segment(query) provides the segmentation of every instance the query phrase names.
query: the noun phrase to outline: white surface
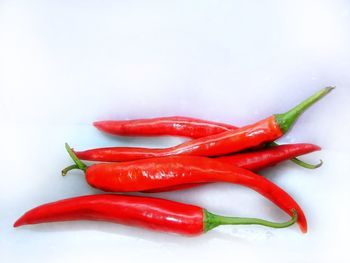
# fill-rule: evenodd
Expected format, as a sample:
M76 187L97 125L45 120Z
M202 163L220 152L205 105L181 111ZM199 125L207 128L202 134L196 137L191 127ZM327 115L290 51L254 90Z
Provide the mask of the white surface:
M0 253L2 262L85 262L140 261L169 262L187 259L202 262L216 260L254 262L349 262L348 243L350 233L348 224L350 171L349 166L350 43L349 12L349 1L211 1L106 1L11 1L1 0L0 5L0 136L1 140L0 229ZM78 171L64 178L60 177L60 170L71 162L64 149L64 141L80 149L100 146L119 145L167 146L180 142L177 138L144 139L114 138L99 133L89 124L95 120L114 118L118 119L174 115L184 115L243 125L271 114L284 111L315 91L327 85L337 85L337 89L303 116L291 132L283 138L282 142L309 142L319 144L324 150L303 158L312 162L322 158L325 162L323 167L315 171L308 171L289 163L264 171L268 177L289 192L300 204L308 217L309 233L303 236L296 227L278 230L249 226L222 227L198 238L187 238L106 223L82 222L49 224L13 229L12 224L25 211L42 203L73 196L98 192L87 186L82 175ZM221 184L191 190L158 195L176 200L197 204L217 213L242 216L257 216L274 220L285 220L285 215L258 194L241 187Z

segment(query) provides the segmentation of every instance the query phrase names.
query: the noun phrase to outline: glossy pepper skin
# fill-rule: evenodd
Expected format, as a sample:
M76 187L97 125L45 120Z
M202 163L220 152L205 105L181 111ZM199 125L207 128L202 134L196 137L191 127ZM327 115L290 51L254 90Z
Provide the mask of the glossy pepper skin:
M291 159L291 158L312 152L317 151L321 149L318 145L308 144L302 143L304 144L289 144L276 146L261 150L253 152L249 152L232 155L225 156L214 158L216 160L232 165L253 171L258 171L265 168L273 166L282 161ZM173 186L165 188L159 188L148 191L153 193L187 189L197 186L203 185L205 183L195 183L193 184L188 184ZM321 162L318 166L322 165L322 160Z
M79 168L85 171L86 181L93 187L104 191L113 192L137 192L169 187L186 184L196 183L217 182L223 182L237 184L250 188L264 196L287 213L292 216L292 210L295 209L298 215L298 224L303 232L307 232L307 224L305 216L302 210L290 195L273 183L261 176L247 170L217 161L217 160L204 157L186 156L175 156L159 158L145 159L136 161L119 163L105 163L95 164L88 167L75 157L73 153L69 152L71 156L75 161ZM69 170L78 168L74 166L61 171L64 176ZM70 150L67 144L65 149Z
M115 135L128 136L162 136L167 135L188 137L194 139L209 136L231 130L237 129L237 127L229 124L215 122L194 118L179 116L173 116L171 117L165 117L144 119L128 120L121 120L99 121L92 123L96 128L104 132ZM320 167L323 163L315 164L316 165L306 163L295 157L291 157L291 161L298 165L308 169L314 169ZM277 146L277 143L270 144L276 146ZM258 146L254 148L261 148Z
M28 212L21 217L14 225L16 227L26 224L35 224L47 222L81 220L93 220L110 221L116 223L142 227L159 231L172 232L185 235L196 235L202 233L204 228L203 223L203 210L198 207L169 201L162 199L142 197L117 195L91 195L67 199L60 201L43 205Z
M14 227L18 227L24 225L63 221L86 220L105 221L132 226L135 226L157 231L168 232L184 235L192 236L201 234L210 230L217 226L227 224L258 224L266 226L278 228L287 227L295 223L298 215L293 210L293 219L284 223L276 223L254 218L237 218L220 216L210 213L204 209L197 206L156 198L133 196L102 194L98 195L83 196L66 199L42 205L31 210L26 213L15 222Z
M283 114L276 114L258 122L235 130L230 130L225 132L196 139L172 147L160 149L137 148L129 147L120 147L102 148L78 152L74 152L80 159L94 161L103 161L107 162L120 161L126 161L149 158L179 155L206 156L214 156L223 155L236 152L253 147L258 146L264 143L271 142L280 137L289 130L299 116L308 108L331 91L334 87L328 87L316 93L295 107Z
M273 116L252 125L250 125L234 130L197 139L183 143L173 147L161 149L142 148L130 147L120 147L102 148L78 152L76 150L75 153L81 160L100 161L110 162L117 161L127 161L150 158L180 155L205 156L213 156L236 152L238 151L257 146L265 142L270 142L283 135L282 131L276 123Z
M221 133L227 131L237 129L238 127L229 124L214 122L206 120L181 116L173 116L169 117L164 117L144 119L126 120L116 120L98 121L93 123L94 126L101 131L114 135L127 136L164 136L164 135L189 137L194 139L208 136ZM314 169L322 165L322 162L315 165L306 163L295 157L289 160L298 165L308 169ZM278 145L277 143L273 143L274 147ZM253 147L256 148L260 148L261 146Z
M169 117L164 117L144 119L129 120L115 121L117 120L107 121L99 121L92 123L96 128L104 132L115 135L128 136L161 136L165 135L180 136L194 138L200 138L230 130L236 129L238 128L232 125L204 120L200 119L180 116L171 116Z

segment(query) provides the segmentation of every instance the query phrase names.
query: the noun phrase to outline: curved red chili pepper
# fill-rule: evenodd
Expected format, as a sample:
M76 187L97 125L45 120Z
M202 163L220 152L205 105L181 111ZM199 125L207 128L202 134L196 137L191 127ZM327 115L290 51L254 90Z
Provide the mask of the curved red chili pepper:
M224 132L186 142L173 147L161 149L134 148L132 147L116 147L95 149L79 152L75 152L80 159L94 161L126 161L149 158L179 155L206 156L217 156L236 152L257 146L267 142L271 142L280 137L289 129L300 115L304 111L313 104L331 91L334 87L328 87L316 93L289 111L283 114L277 114L260 121L254 124L237 129Z
M200 138L230 130L237 129L235 126L227 124L208 121L196 118L177 116L172 116L170 117L165 117L145 119L128 120L118 121L99 121L92 123L96 128L104 132L115 135L136 136L158 136L167 135L180 136L194 138Z
M238 129L238 127L229 124L214 122L206 120L181 116L172 116L168 117L164 117L144 119L126 120L117 120L99 121L92 123L96 128L102 131L113 135L128 136L164 136L164 135L189 137L194 139L208 136L221 133L226 131ZM316 169L322 165L322 161L318 164L313 165L305 162L295 157L290 158L290 160L300 166L309 169ZM276 146L279 144L275 143L270 143L270 146ZM260 148L260 146L252 148Z
M156 198L136 196L110 195L91 195L66 199L42 205L31 210L26 213L15 222L14 227L18 227L23 225L62 221L85 220L107 221L127 225L141 227L157 231L170 232L185 235L198 235L206 232L220 225L257 224L277 228L287 227L295 223L298 216L296 212L292 211L293 216L291 220L283 223L277 223L255 218L248 218L226 217L213 214L202 208L197 206Z
M236 152L245 149L259 145L265 142L270 142L284 134L276 123L274 117L270 117L252 125L246 126L242 128L210 136L189 141L173 147L162 149L139 148L133 147L117 147L94 149L75 153L80 159L94 161L104 161L108 162L119 161L128 161L149 158L179 155L212 156Z
M290 215L293 208L298 212L298 223L303 232L307 232L307 224L305 216L302 210L292 197L283 190L265 178L247 170L217 161L217 160L204 157L186 156L175 156L134 161L130 162L116 163L105 163L95 164L88 167L78 159L76 157L67 144L66 147L67 150L80 169L84 170L88 184L95 188L111 192L136 192L168 187L185 184L211 182L224 182L242 185L252 189L260 193ZM70 170L77 167L69 167L61 172L64 175Z
M289 144L285 145L275 146L269 148L253 152L242 153L238 154L218 157L214 159L249 170L253 171L257 171L268 167L273 166L282 161L290 159L297 156L320 150L320 147L312 144ZM195 183L193 184L189 184L172 186L170 187L153 189L145 192L150 193L173 191L186 189L205 184L206 183ZM318 166L322 165L322 161L318 165Z

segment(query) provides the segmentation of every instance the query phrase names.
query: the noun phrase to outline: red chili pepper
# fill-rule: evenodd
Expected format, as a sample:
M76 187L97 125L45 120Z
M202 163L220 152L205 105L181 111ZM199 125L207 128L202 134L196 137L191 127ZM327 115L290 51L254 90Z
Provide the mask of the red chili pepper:
M173 147L162 149L136 148L134 147L121 147L101 148L79 152L75 152L78 157L84 160L112 162L115 161L126 161L158 157L178 155L210 156L221 155L235 152L262 144L262 143L272 141L279 137L283 134L280 128L276 123L274 117L270 117L257 123L239 129L189 141Z
M303 143L298 144L290 144L275 146L264 149L258 151L241 153L237 154L219 157L215 158L216 160L247 169L253 171L257 171L268 167L273 166L282 161L290 159L294 157L320 150L321 149L318 145ZM322 163L322 160L318 165L319 167Z
M280 137L287 132L302 112L331 91L334 87L327 87L318 92L284 114L277 114L260 121L254 124L237 129L224 132L186 142L173 147L161 149L134 148L132 147L121 147L101 148L79 152L75 152L79 159L95 161L127 161L148 158L169 156L178 155L207 156L216 156L236 152L257 146L267 142L271 142Z
M167 135L189 137L194 139L213 135L238 128L234 126L227 124L215 122L194 118L178 116L173 116L171 117L162 117L158 118L142 119L118 121L102 121L94 122L93 125L100 130L109 134L127 136L160 136Z
M128 120L97 121L93 123L96 128L104 132L115 135L128 136L162 136L167 135L188 137L195 139L221 133L226 131L238 129L238 127L228 124L215 122L194 118L179 116L174 116L170 117L165 117L144 119ZM315 165L307 163L295 157L289 159L296 164L305 168L312 169L316 169L322 165L322 161L318 164ZM277 146L277 143L270 143L270 146Z
M14 227L18 227L24 225L51 222L81 220L107 221L122 224L141 227L153 230L167 232L171 232L184 235L198 235L206 232L218 226L225 225L256 224L276 228L283 228L293 225L296 221L298 216L295 210L291 211L293 216L289 221L282 223L277 223L255 218L248 218L230 217L215 215L200 207L182 203L156 198L136 196L114 195L96 195L84 196L66 199L42 205L27 212L15 222Z
M87 182L93 187L102 190L112 192L136 192L168 187L185 184L211 182L224 182L242 185L250 188L258 192L270 200L291 216L293 208L298 212L298 223L303 232L307 232L307 223L303 212L297 203L283 190L265 178L247 170L237 167L212 159L204 157L186 156L175 156L134 161L130 162L116 163L105 163L95 164L88 167L74 155L69 146L66 143L66 149L76 164L68 167L62 171L63 176L70 170L79 168L85 172Z
M249 170L254 171L258 171L268 167L273 166L282 161L290 159L293 157L301 155L320 150L320 147L312 144L289 144L285 145L275 146L269 148L253 152L242 153L233 155L218 157L214 159L222 162ZM162 192L187 189L205 184L206 183L192 183L194 184L179 185L170 187L153 189L145 192L151 193ZM318 166L322 165L322 161L318 165Z

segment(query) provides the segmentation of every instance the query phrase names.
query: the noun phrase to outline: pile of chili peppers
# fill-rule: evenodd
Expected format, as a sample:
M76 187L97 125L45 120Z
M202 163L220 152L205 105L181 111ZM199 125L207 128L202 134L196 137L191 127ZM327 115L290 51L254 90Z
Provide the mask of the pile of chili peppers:
M221 225L256 224L276 228L283 228L298 223L302 232L307 232L307 221L302 209L290 195L278 186L256 172L289 159L305 168L314 169L323 164L311 165L296 158L301 155L320 150L318 146L309 143L278 145L273 141L284 135L304 111L331 91L334 87L327 87L314 94L290 110L282 114L276 114L252 124L239 128L232 125L185 117L166 117L123 121L113 120L95 122L93 126L102 131L117 136L160 136L167 135L187 137L191 139L173 147L157 149L128 147L119 147L101 148L82 151L75 151L66 143L66 149L74 163L62 170L62 175L66 175L70 170L79 169L85 173L85 179L90 186L108 192L141 192L148 193L179 190L198 186L209 183L221 182L241 185L252 189L264 196L290 216L287 222L273 222L256 218L228 217L214 214L201 207L152 197L115 194L102 194L76 197L42 205L27 212L15 222L14 226L62 221L81 220L100 220L142 227L154 230L170 232L186 235L198 235ZM82 160L99 162L88 166Z

